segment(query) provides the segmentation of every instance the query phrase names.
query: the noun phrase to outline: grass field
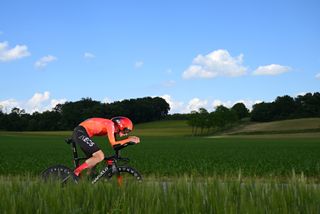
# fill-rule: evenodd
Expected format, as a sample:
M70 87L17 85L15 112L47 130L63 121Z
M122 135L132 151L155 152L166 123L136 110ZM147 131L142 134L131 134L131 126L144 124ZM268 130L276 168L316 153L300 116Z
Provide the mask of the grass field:
M190 129L184 121L163 121L138 125L133 134L141 137L141 143L136 146L131 146L125 149L122 154L131 158L131 165L139 169L144 175L167 176L193 175L198 176L237 176L240 169L244 176L264 177L273 176L291 176L293 169L297 174L302 173L306 176L317 177L320 172L320 142L319 133L294 134L238 136L206 137L190 137ZM59 163L72 166L70 146L64 143L64 139L70 136L72 132L0 132L0 157L0 175L19 175L28 174L37 175L47 166ZM112 151L107 141L103 136L94 139L107 154L111 155Z
M5 210L5 213L19 213L23 209L28 213L49 213L54 208L59 213L149 213L156 210L160 213L164 213L168 208L174 213L319 213L320 189L320 132L291 134L241 135L202 137L190 137L191 129L187 126L185 121L164 121L138 125L133 134L141 137L141 144L134 146L130 146L121 153L131 159L130 165L138 169L146 180L140 185L132 185L118 189L116 185L101 183L93 187L88 183L61 189L55 184L47 184L40 182L37 177L43 169L51 165L59 163L72 167L70 146L64 143L64 138L69 137L72 132L0 132L0 210ZM111 155L112 151L105 138L100 137L94 139L107 155ZM35 199L34 203L26 203L23 199L30 196ZM61 202L66 202L67 206L58 206ZM86 208L91 206L93 210Z
M153 182L148 181L140 184L134 183L120 188L110 183L98 183L94 185L84 182L77 185L70 185L62 188L58 183L45 183L33 178L31 183L29 177L0 177L0 205L1 213L7 214L26 213L81 213L85 214L94 213L184 213L259 213L276 213L283 214L306 213L319 213L320 209L319 201L320 199L320 192L319 185L307 183L305 179L301 178L291 178L284 184L275 179L264 182L252 179L252 181L242 182L241 178L236 180L226 180L219 178L207 178L199 180L188 177L181 177L169 182L153 178Z

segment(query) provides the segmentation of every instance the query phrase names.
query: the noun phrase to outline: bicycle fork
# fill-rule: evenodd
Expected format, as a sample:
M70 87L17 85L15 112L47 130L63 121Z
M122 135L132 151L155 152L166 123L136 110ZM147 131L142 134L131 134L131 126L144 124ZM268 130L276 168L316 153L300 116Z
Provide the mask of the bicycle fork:
M122 176L121 176L117 166L116 165L114 160L112 163L111 170L112 168L112 174L117 176L117 180L118 186L122 186L123 181Z

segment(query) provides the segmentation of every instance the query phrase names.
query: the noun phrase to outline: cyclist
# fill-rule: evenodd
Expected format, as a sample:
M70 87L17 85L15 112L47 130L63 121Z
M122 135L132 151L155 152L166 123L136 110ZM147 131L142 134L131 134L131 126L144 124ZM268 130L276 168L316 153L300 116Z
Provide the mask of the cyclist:
M99 118L91 118L84 121L77 126L74 130L72 137L73 141L80 146L81 150L85 153L88 158L86 161L74 170L74 174L77 176L85 169L89 168L90 169L100 162L104 160L104 154L100 148L92 140L92 136L107 136L111 145L112 146L125 144L129 142L139 143L140 141L139 137L134 136L130 136L127 138L116 142L116 135L121 137L126 136L133 130L133 124L131 120L126 117L119 116L111 119Z

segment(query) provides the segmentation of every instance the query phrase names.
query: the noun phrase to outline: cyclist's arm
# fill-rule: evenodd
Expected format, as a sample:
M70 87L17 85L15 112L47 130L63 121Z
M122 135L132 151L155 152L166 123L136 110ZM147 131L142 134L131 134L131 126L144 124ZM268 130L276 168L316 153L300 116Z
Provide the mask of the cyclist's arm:
M123 145L131 141L130 138L124 139L125 140L116 141L114 134L114 130L115 131L113 126L109 126L108 129L108 138L111 145L112 146L116 145L118 144Z

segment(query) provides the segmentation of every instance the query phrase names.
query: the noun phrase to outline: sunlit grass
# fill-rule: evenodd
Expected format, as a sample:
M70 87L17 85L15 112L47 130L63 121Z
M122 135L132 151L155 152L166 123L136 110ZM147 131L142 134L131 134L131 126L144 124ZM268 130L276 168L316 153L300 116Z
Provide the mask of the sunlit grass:
M301 119L297 119L277 121L260 123L249 123L235 128L235 129L228 132L226 133L239 134L243 133L247 134L251 134L258 133L262 134L264 133L268 135L269 134L282 133L290 133L288 134L301 133L299 134L307 133L307 134L303 136L311 136L315 134L313 133L318 133L319 135L320 129L320 118L305 118Z

